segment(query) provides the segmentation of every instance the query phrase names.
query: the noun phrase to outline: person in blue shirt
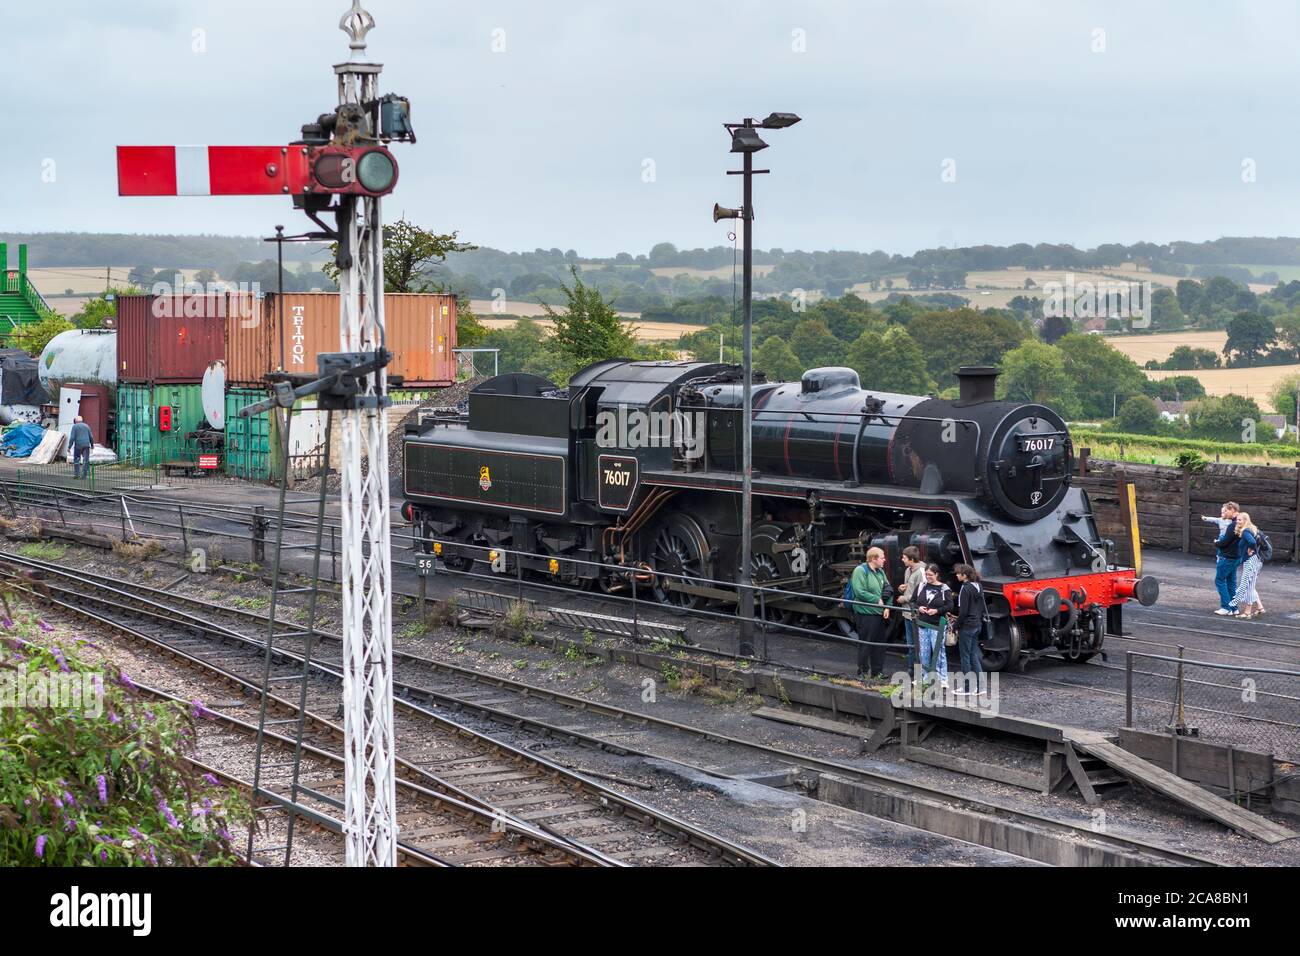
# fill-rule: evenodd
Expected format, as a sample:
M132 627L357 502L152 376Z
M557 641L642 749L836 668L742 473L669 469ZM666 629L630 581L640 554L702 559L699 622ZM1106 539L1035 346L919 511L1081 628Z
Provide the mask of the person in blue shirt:
M91 449L93 445L93 433L81 416L76 416L69 434L69 443L73 452L74 478L89 477L89 458Z
M1216 570L1215 583L1221 605L1214 613L1221 616L1233 614L1232 601L1238 587L1237 574L1239 563L1240 540L1236 528L1236 520L1240 509L1236 502L1230 501L1221 506L1220 517L1202 516L1202 520L1217 525L1220 533L1215 542L1216 554Z

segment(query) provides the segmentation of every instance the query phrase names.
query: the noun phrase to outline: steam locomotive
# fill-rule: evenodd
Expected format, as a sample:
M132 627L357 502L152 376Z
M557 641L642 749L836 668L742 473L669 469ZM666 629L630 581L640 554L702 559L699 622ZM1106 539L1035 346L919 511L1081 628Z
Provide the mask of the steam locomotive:
M1065 422L1049 407L995 399L993 367L962 367L956 401L864 390L854 369L831 367L808 370L797 383L768 383L758 374L752 392L752 582L761 589L760 612L774 622L852 635L852 620L839 601L847 577L872 545L883 548L891 581L902 580L901 549L913 544L952 581L951 567L964 562L979 570L992 624L983 646L985 669L1000 670L1047 652L1084 662L1100 651L1106 634L1119 634L1125 602L1155 603L1159 582L1111 563L1112 542L1100 539L1086 493L1072 486L1073 449ZM742 374L735 364L609 360L586 367L564 388L524 372L497 376L478 385L469 395L467 415L409 427L404 437L404 515L450 569L467 569L477 560L513 575L517 571L610 592L628 589L633 578L663 604L682 610L736 603L741 540Z

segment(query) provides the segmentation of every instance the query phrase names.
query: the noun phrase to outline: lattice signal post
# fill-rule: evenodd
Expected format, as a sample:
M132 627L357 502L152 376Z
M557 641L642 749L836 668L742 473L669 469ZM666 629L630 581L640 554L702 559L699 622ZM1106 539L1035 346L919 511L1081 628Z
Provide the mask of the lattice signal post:
M316 394L321 407L341 414L342 488L341 495L345 761L346 795L344 824L348 865L395 866L397 833L395 801L392 681L392 633L388 461L385 421L388 353L385 347L381 200L397 183L398 167L386 143L415 142L406 99L377 93L381 64L364 62L365 36L374 26L373 17L355 0L338 25L350 38L350 60L334 67L338 88L338 108L303 127L303 139L282 147L118 147L119 195L287 195L321 230L301 238L335 241L340 293L340 352L319 355L318 376L278 376L273 400L246 408L241 414L255 414L273 406L291 408L298 397ZM321 216L333 216L334 226L328 226Z

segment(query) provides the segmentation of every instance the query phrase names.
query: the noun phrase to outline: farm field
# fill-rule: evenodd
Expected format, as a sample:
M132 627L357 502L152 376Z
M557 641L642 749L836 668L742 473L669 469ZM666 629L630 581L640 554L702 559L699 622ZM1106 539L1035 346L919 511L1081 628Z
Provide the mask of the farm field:
M504 322L508 325L513 324L517 317L538 317L546 314L542 304L509 300L499 303L491 299L471 299L470 304L475 314L487 324L491 321L496 322ZM628 319L638 319L640 312L618 311L619 316ZM515 318L493 319L493 314L509 316ZM500 325L493 326L489 324L488 327L505 327Z
M1107 336L1106 341L1113 347L1141 365L1152 359L1162 361L1169 357L1177 346L1186 345L1190 347L1209 349L1220 355L1227 338L1225 330L1211 331L1186 331L1140 335L1125 335Z
M1289 365L1189 371L1145 371L1147 377L1157 380L1177 375L1193 375L1201 382L1210 396L1217 396L1232 393L1255 399L1266 412L1272 410L1269 394L1276 382L1288 376L1300 374L1300 364Z
M699 331L703 326L680 323L658 322L640 322L632 319L628 322L637 326L637 340L644 342L653 342L676 341L684 334ZM488 329L504 329L514 327L519 317L491 318L483 317L476 307L481 323ZM554 324L548 319L535 319L537 325L549 332Z

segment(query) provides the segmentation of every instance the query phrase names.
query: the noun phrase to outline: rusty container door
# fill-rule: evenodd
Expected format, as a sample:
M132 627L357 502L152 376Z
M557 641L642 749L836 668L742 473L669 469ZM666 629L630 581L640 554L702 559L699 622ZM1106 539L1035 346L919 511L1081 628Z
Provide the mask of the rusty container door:
M271 346L274 323L268 315L266 306L271 297L259 298L250 293L230 293L225 326L225 354L227 386L262 386L264 375L277 367Z
M122 382L148 382L150 370L148 355L151 311L154 297L149 295L119 295L115 299L117 352L117 381Z
M438 294L390 294L385 295L386 342L394 357L389 367L389 374L403 376L403 388L421 388L449 385L455 380L453 350L455 346L456 301L454 296Z

